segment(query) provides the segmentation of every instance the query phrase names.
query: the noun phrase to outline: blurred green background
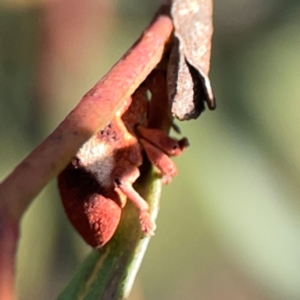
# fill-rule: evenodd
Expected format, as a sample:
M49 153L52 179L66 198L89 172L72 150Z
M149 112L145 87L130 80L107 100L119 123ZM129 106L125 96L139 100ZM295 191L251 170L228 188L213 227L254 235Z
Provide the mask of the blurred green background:
M164 188L156 236L152 239L129 300L179 300L186 299L197 300L300 299L300 158L299 127L300 107L299 95L300 53L300 2L296 0L214 0L214 28L211 79L219 108L214 112L206 111L199 120L180 124L183 134L189 138L191 146L186 153L176 160L180 172L172 184ZM147 0L88 0L82 1L0 0L0 179L4 178L24 156L47 136L76 104L84 93L111 67L132 44L152 18L159 1ZM64 215L54 181L34 201L23 220L17 263L17 285L20 299L52 299L57 296L90 250L73 230Z

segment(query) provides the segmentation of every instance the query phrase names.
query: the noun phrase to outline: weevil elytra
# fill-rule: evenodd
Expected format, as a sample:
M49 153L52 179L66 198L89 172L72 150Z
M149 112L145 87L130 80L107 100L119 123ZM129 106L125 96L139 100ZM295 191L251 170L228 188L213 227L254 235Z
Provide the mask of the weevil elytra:
M155 128L149 128L149 110L154 100L162 97L167 98L167 94L163 95L159 94L161 90L166 90L166 82L164 76L158 72L156 83L163 85L161 89L148 87L144 85L140 86L117 113L112 121L103 129L82 145L76 156L58 178L58 184L63 204L67 215L72 224L87 243L96 248L101 247L108 242L114 233L119 223L122 211L127 199L133 203L139 211L141 230L148 235L154 235L155 225L148 212L148 204L135 190L132 185L140 175L139 168L143 162L142 152L145 151L147 157L162 174L165 183L170 182L171 178L177 174L177 168L169 157L180 155L188 145L187 139L176 140L168 136L163 130ZM149 89L151 94L151 99L148 99Z

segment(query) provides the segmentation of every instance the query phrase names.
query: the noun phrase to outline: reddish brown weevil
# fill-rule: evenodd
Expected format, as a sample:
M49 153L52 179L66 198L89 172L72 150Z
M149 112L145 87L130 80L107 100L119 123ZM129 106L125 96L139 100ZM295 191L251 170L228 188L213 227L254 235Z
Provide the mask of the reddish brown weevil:
M212 28L212 1L206 0L166 0L168 14L172 17L174 28L172 39L158 69L153 71L150 77L155 80L148 86L149 80L145 81L125 103L108 125L82 145L76 156L65 170L58 177L59 188L65 210L71 222L87 243L96 248L101 247L110 240L120 221L122 209L126 203L127 199L131 201L139 211L139 215L141 228L144 233L150 235L154 235L155 225L149 215L147 203L132 186L140 174L139 168L143 162L143 150L147 157L163 176L163 182L168 183L177 173L177 169L170 156L180 155L188 144L187 139L177 140L170 137L161 129L165 126L157 126L153 120L157 117L158 123L165 119L171 123L171 114L181 120L188 120L192 118L197 118L204 109L204 101L210 109L215 109L215 101L208 76L210 59ZM148 100L149 90L151 95Z
M147 98L148 87L140 86L132 96L116 114L113 120L103 129L82 145L76 156L58 178L58 184L63 204L67 215L73 225L87 243L96 248L101 247L110 240L116 229L120 220L122 209L126 203L126 199L130 200L139 211L140 224L143 232L148 235L154 235L155 225L148 212L148 204L135 190L132 185L140 175L139 168L143 161L142 151L145 151L147 157L162 174L164 182L168 183L177 173L177 169L174 163L170 160L169 156L180 155L189 143L185 138L178 141L168 136L164 131L154 128L149 128L149 108L152 104L153 97L157 99L156 91L152 89L152 99ZM164 79L162 84L167 85ZM167 94L161 96L167 98Z

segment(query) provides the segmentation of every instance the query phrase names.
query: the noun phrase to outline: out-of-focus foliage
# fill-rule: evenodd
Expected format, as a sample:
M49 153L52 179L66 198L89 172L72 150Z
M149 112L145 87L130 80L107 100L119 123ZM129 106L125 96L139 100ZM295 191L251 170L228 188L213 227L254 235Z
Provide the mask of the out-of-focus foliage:
M206 112L196 121L180 124L183 134L189 137L191 146L183 156L177 159L179 174L172 184L164 189L156 236L152 239L133 292L130 299L211 299L215 300L224 299L300 299L300 188L300 150L298 117L300 109L298 75L300 71L300 2L295 0L215 0L215 32L213 44L211 79L219 105L215 112ZM27 1L32 5L0 5L0 175L2 179L15 164L52 130L81 97L110 67L134 41L152 17L157 1L86 1L80 5L70 5L71 0L66 0L56 9L54 1L39 1ZM53 182L37 198L24 218L18 258L18 283L20 299L53 299L69 280L76 267L90 250L67 223Z
M4 9L20 9L38 6L42 5L47 3L48 0L12 0L14 1L6 0L1 0L0 5L1 8Z

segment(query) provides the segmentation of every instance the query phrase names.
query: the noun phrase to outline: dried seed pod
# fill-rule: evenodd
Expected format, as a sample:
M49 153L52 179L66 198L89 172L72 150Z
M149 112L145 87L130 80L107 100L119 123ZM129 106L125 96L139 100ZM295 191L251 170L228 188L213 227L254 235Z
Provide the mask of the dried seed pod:
M210 64L211 40L213 31L212 18L212 0L172 0L170 12L174 23L174 33L173 42L168 69L168 82L169 96L172 114L180 120L188 120L193 118L197 118L204 109L204 100L210 109L215 109L215 101L208 75Z

